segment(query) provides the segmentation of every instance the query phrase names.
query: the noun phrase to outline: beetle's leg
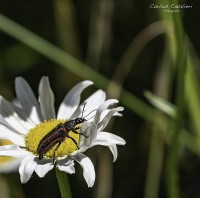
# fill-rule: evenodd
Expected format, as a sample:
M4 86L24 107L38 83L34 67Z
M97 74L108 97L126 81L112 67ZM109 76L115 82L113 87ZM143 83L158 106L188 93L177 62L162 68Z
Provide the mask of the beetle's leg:
M76 131L81 128L79 127L75 127L72 131L77 134L80 134Z
M63 141L65 140L65 137L64 137L62 138L61 138L59 142L58 143L58 144L55 149L54 152L53 161L53 165L55 161L55 154L58 149Z
M28 147L19 146L20 148L25 149Z
M69 136L66 136L69 138L74 142L77 148L78 149L79 149L78 145L75 139ZM77 131L77 133L78 133L78 132Z
M76 134L82 135L87 138L88 138L90 137L82 133L77 132L76 130L80 129L80 127L75 127L72 131Z
M43 154L39 154L39 160L43 159Z
M59 147L60 147L61 141L59 141L57 146L56 147L54 151L53 160L53 165L55 161L55 154Z

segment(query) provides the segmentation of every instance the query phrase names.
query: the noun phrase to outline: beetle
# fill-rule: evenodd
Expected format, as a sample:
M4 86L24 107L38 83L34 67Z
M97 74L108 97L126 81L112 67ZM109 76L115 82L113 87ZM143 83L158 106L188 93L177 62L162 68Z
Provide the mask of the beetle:
M63 141L67 138L69 138L73 141L77 148L78 148L78 144L74 138L69 136L69 132L71 131L77 134L83 135L83 136L87 138L89 137L83 134L84 133L80 133L76 130L80 129L80 127L76 127L77 124L80 124L87 120L84 118L89 115L91 113L96 110L96 109L92 111L87 115L84 117L83 118L83 113L86 103L85 103L83 107L82 116L65 122L66 123L60 124L58 125L54 128L40 140L40 141L37 148L37 153L39 156L39 160L41 160L42 159L44 154L50 150L51 148L57 144L56 148L55 148L54 152L53 163L55 159L55 154L58 149Z

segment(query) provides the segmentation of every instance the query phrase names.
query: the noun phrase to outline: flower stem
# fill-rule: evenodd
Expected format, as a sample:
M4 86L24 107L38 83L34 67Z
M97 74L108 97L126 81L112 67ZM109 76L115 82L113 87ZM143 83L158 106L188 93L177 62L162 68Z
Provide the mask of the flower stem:
M56 176L57 176L57 180L58 182L61 195L62 198L72 198L71 191L69 183L67 174L65 172L61 171L57 168L55 168Z

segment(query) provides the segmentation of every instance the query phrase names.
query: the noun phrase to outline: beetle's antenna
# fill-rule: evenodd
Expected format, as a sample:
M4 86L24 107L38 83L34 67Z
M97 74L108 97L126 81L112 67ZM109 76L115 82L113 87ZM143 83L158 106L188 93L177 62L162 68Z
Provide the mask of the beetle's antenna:
M97 110L98 109L95 109L93 110L87 114L87 115L83 117L83 119L93 112Z
M82 116L81 116L83 119L83 112L84 112L87 101L84 103L84 104L82 112Z

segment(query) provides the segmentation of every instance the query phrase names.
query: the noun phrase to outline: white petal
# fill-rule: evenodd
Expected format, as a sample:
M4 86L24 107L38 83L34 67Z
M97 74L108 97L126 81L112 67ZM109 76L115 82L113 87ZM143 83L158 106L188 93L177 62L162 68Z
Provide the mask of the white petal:
M122 107L116 107L118 108L114 108L110 110L109 111L108 113L98 125L98 131L101 131L106 127L114 113L119 112L117 111L122 111L125 109Z
M39 124L42 119L39 103L36 98L32 90L28 84L22 77L17 77L15 81L15 86L17 98L19 99L20 103L28 116L33 120L35 124Z
M86 119L89 120L95 113L94 111L92 115L92 112L89 116L88 114L92 111L98 108L100 104L101 104L105 101L106 95L104 91L100 90L98 90L85 100L84 103L87 102L86 105L86 107L84 113L84 117L87 116Z
M126 143L124 139L116 135L106 132L98 132L97 135L96 139L92 144L91 146L100 145L107 146L116 145L114 144L120 145L124 145Z
M57 166L60 171L63 171L70 174L76 173L75 172L74 164L73 160L70 159L70 158L66 158L62 160L58 160L57 162Z
M107 100L102 104L98 107L94 120L95 123L98 124L100 120L100 116L104 110L105 111L110 105L117 103L118 103L118 100L114 99L111 99Z
M12 101L13 104L18 107L22 109L23 109L18 99L16 98L15 97Z
M48 77L42 77L42 78L39 85L39 100L41 108L42 115L44 120L46 120L50 119L55 118L55 114L54 101L54 95L52 90L49 84L49 82Z
M81 133L82 133L88 137L82 136L84 135L80 135L79 146L80 149L79 149L81 152L85 152L90 146L92 143L92 142L96 140L97 132L97 128L96 124L89 122L84 122L81 126Z
M88 187L92 187L94 185L95 179L95 172L93 164L89 158L83 154L81 153L75 153L77 154L70 156L81 165L83 169L83 175L87 183Z
M21 119L22 121L23 119L23 124L24 124L26 129L28 129L28 130L34 127L35 127L35 123L30 119L22 108L16 107L18 106L11 104L13 103L10 103L13 109L14 109Z
M76 110L80 102L80 95L85 88L94 83L88 80L86 81L84 81L78 84L71 89L65 97L59 108L57 116L58 119L69 119L71 116Z
M35 168L35 171L39 177L44 177L48 172L54 168L54 164L52 163L52 159L47 159L49 160L44 159L39 161L39 159L37 159L37 164Z
M117 112L112 115L115 116L122 117L124 115L122 114Z
M113 161L114 163L117 159L118 154L117 147L116 145L112 145L110 146L109 147L109 148L111 152L113 155Z
M33 155L29 152L21 149L16 145L7 145L3 146L0 146L0 156L7 156L18 157L31 156Z
M8 126L6 126L2 124L0 124L0 138L3 139L8 139L13 142L13 143L18 145L22 147L26 147L25 146L24 138L17 132L12 129Z
M33 123L31 123L31 122L23 110L17 107L11 103L7 101L2 97L0 95L0 112L3 117L8 124L18 131L23 134L25 134L33 127Z
M0 113L0 123L5 125L9 125L2 116ZM0 99L1 101L1 96Z
M23 159L19 168L20 177L21 181L21 183L26 183L30 178L34 171L37 164L37 163L34 158L36 157L32 156L29 156L27 157L26 157Z
M86 117L86 119L89 120L94 117L95 113L95 111L99 106L101 104L105 101L106 95L104 91L100 90L99 90L95 92L89 97L81 104L73 115L73 117L78 117L82 116L82 114L83 106L85 105L85 108L83 113L83 117L87 116ZM84 104L86 103L86 105ZM93 113L92 111L93 111L94 111Z

